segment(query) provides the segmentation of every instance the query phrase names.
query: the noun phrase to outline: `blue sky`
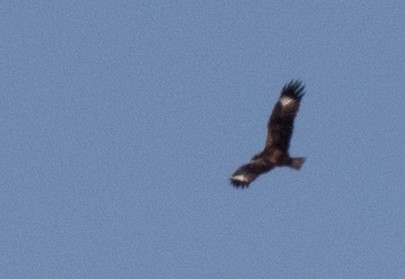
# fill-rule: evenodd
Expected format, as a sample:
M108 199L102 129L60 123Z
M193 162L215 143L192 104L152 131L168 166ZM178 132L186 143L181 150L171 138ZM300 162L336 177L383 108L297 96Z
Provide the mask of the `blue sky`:
M62 2L38 1L6 1L1 4L0 85L1 98L0 123L1 188L0 203L0 278L405 278L405 180L404 176L405 100L405 5L403 1L253 1L66 1ZM266 122L282 86L292 79L302 79L308 91L302 102L291 145L291 154L308 158L301 171L279 168L261 177L245 190L235 189L229 185L229 175L263 147L266 134Z

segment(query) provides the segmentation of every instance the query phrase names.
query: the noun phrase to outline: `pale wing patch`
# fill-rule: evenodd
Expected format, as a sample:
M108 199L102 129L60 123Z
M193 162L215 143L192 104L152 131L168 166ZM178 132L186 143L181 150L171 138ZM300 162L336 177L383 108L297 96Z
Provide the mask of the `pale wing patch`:
M233 180L237 180L241 182L245 182L244 183L248 182L248 179L245 175L241 174L239 175L233 176L232 178Z
M279 100L282 106L284 107L289 106L293 104L294 104L295 100L292 98L285 96L284 96L279 99Z

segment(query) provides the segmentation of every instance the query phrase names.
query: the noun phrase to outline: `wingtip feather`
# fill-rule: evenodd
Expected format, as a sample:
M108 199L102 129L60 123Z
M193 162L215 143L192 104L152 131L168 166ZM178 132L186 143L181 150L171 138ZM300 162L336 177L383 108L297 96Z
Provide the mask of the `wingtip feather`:
M243 188L248 187L250 183L249 182L247 178L243 175L235 175L230 178L230 182L234 187L239 188L239 187Z
M304 88L305 90L305 85L299 80L293 80L284 86L281 92L281 96L286 96L291 97L298 100L302 100L300 99L305 95Z

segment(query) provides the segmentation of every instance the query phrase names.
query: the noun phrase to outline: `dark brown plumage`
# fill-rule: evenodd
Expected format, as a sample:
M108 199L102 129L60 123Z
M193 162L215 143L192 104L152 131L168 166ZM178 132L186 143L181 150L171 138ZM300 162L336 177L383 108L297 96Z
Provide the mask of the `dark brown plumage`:
M304 87L300 81L292 81L283 87L279 98L270 117L268 124L268 133L264 150L258 154L254 155L249 163L242 166L236 170L230 179L232 184L236 187L246 187L260 175L269 171L276 167L287 166L299 170L305 161L304 157L291 158L289 154L289 146L293 130L294 120L299 109L301 99L304 95Z

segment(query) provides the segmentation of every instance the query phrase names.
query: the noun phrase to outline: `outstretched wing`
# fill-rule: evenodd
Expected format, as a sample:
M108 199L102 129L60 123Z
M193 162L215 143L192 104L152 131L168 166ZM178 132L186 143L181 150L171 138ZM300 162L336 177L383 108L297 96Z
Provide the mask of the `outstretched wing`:
M234 173L230 179L231 180L231 184L236 187L242 187L242 188L246 187L259 176L264 173L265 173L269 171L274 167L271 165L269 165L269 163L262 160L257 160L242 166L234 172Z
M300 81L292 81L284 86L281 92L280 97L273 110L268 123L268 133L265 148L275 148L280 149L284 152L288 152L290 141L292 135L294 122L297 112L298 114L301 99L304 95L304 87Z

